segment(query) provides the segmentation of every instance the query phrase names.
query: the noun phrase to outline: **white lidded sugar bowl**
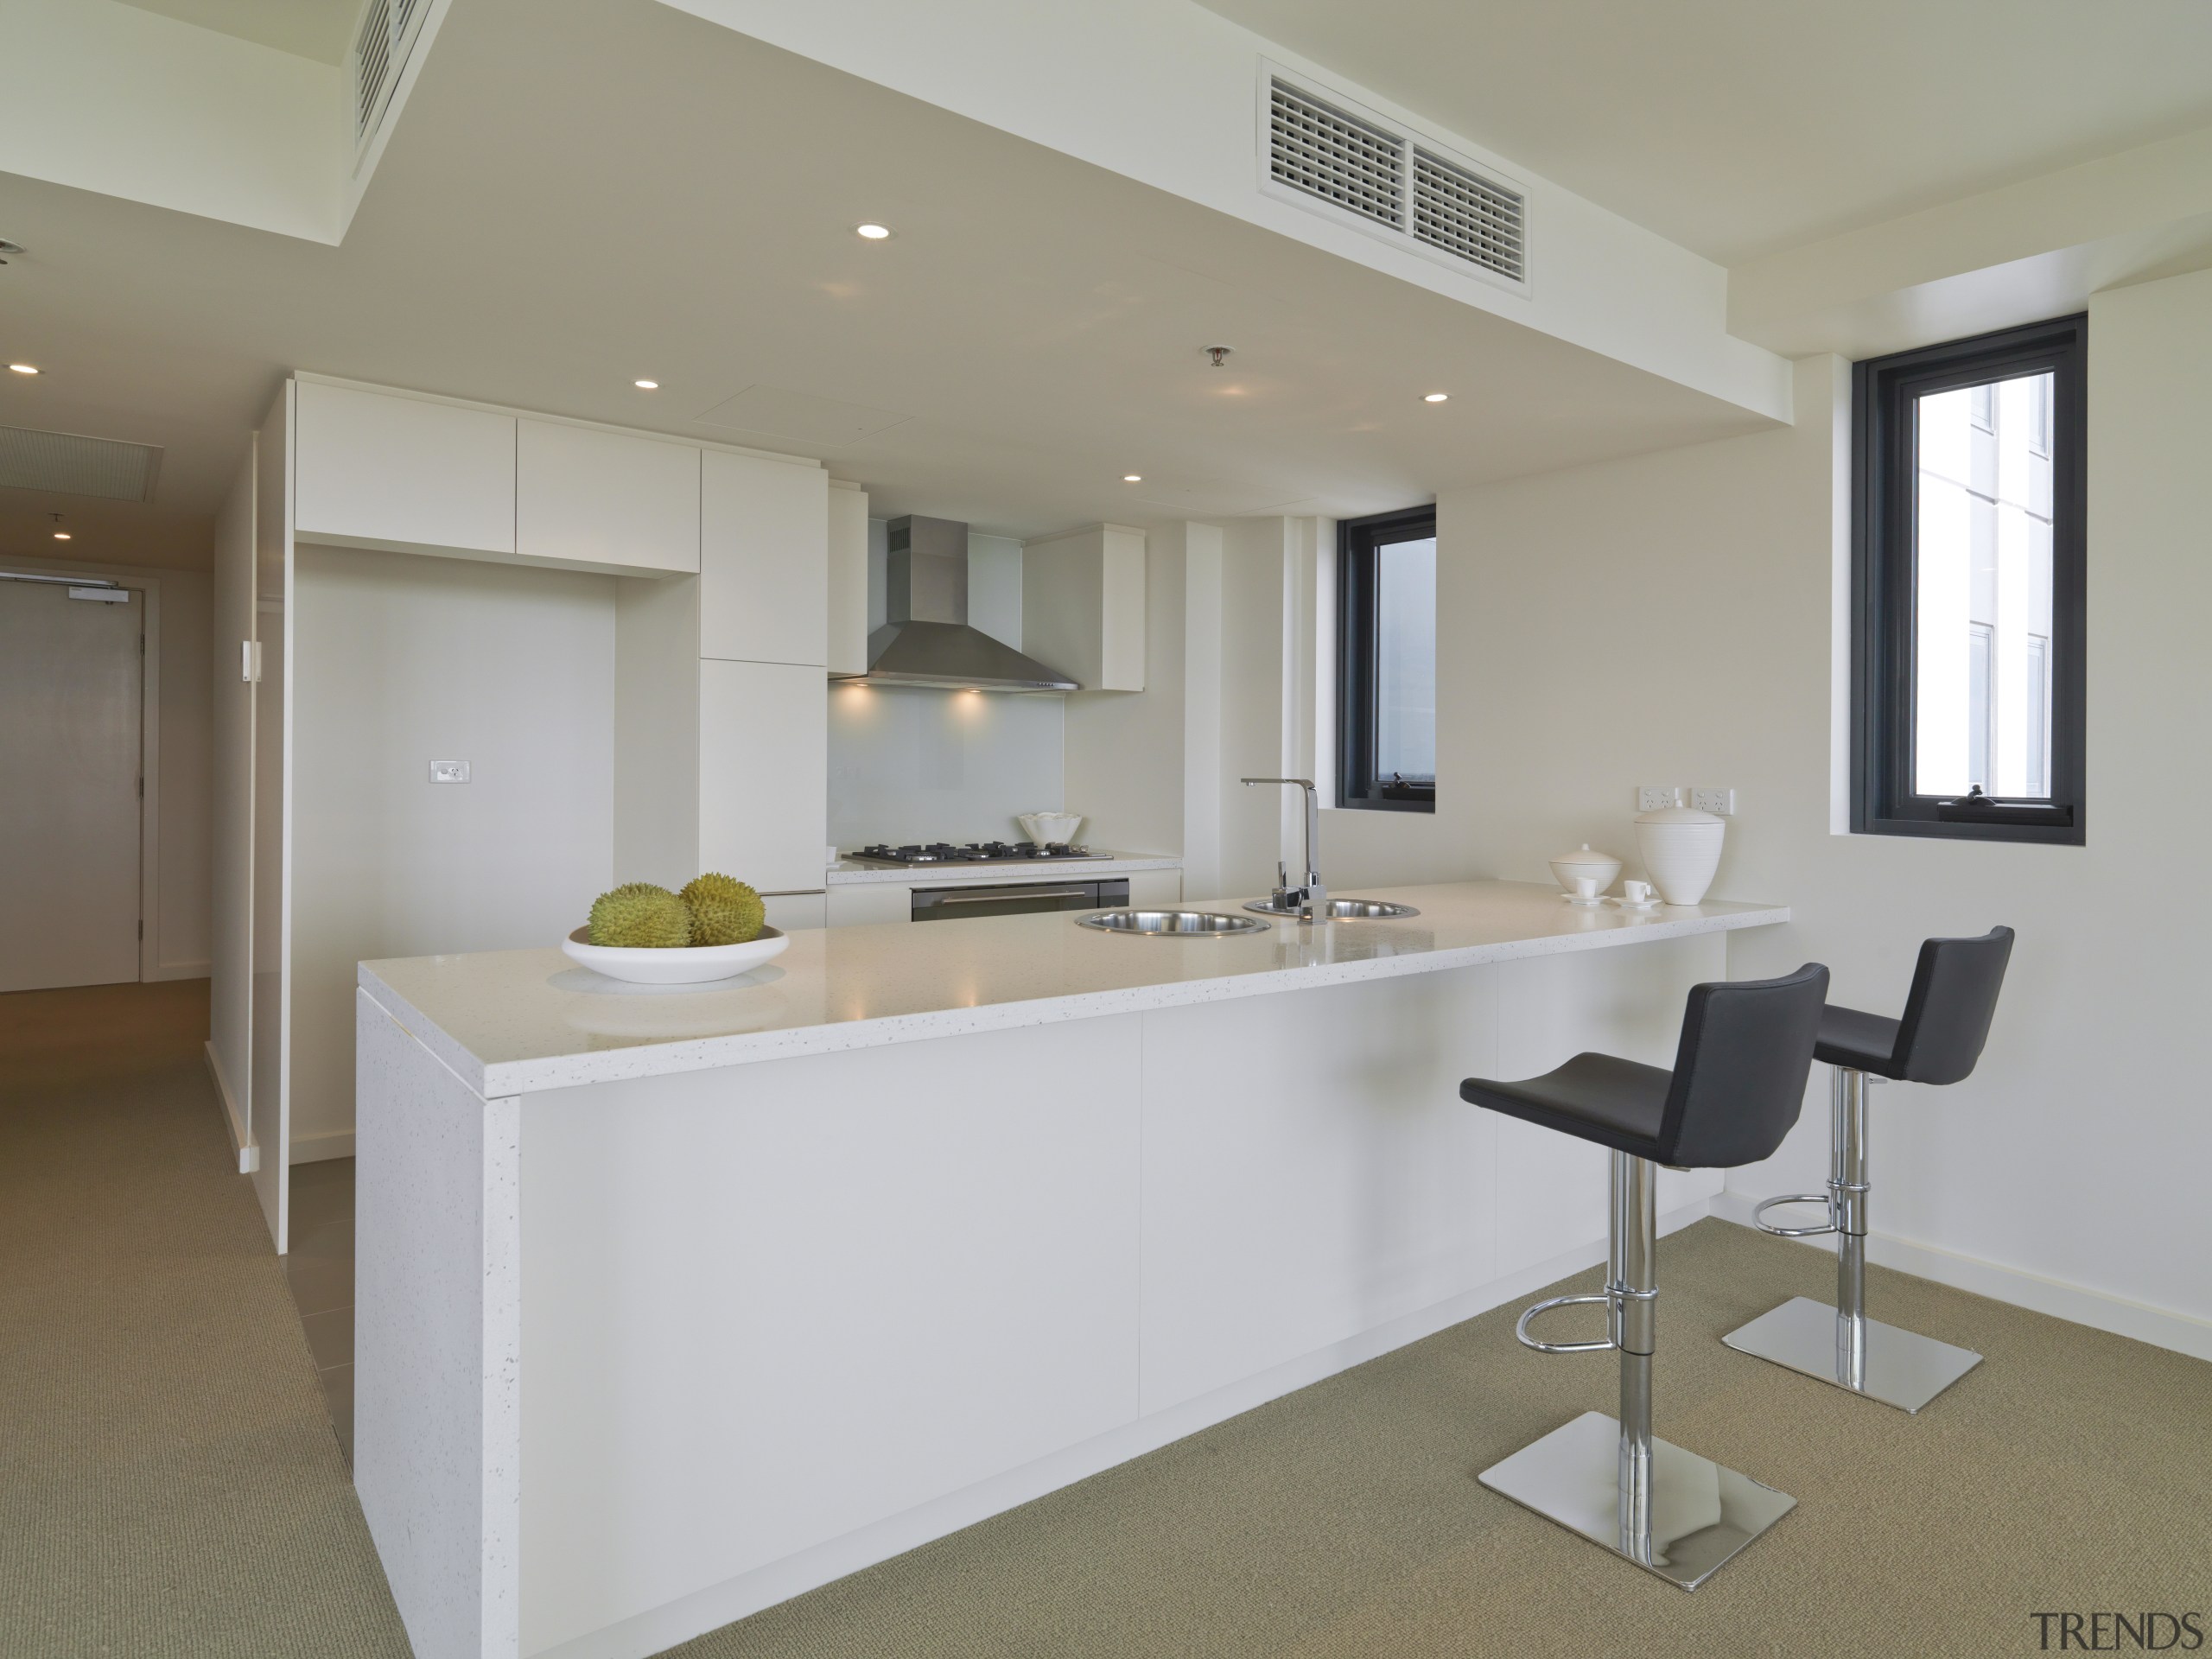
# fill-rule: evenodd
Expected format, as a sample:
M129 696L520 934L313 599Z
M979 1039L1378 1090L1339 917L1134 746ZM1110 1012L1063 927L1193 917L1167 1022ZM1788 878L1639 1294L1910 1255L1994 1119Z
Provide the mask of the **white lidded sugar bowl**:
M1714 877L1723 847L1726 824L1723 817L1684 805L1675 805L1640 814L1634 821L1639 852L1649 878L1669 906L1693 906L1702 900Z
M1618 878L1623 867L1621 860L1604 852L1594 851L1586 842L1579 849L1557 855L1549 861L1549 867L1564 892L1574 894L1578 878L1587 878L1596 880L1595 893L1603 893Z

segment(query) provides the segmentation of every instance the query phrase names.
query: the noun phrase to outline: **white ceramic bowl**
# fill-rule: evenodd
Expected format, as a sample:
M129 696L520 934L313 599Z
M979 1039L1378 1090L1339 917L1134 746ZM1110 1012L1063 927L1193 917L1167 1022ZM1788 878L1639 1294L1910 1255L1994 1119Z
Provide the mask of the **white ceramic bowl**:
M1039 812L1018 815L1017 821L1029 836L1033 843L1040 846L1056 842L1071 843L1084 820L1082 815Z
M1563 891L1573 893L1577 877L1589 877L1597 880L1597 891L1602 894L1619 875L1623 867L1620 860L1607 854L1593 850L1586 842L1576 851L1560 855L1549 861L1549 866Z
M773 927L764 926L756 939L736 944L658 949L595 946L587 942L585 927L575 930L562 944L563 953L581 965L612 978L643 984L698 983L729 978L760 965L783 952L789 942L786 935Z

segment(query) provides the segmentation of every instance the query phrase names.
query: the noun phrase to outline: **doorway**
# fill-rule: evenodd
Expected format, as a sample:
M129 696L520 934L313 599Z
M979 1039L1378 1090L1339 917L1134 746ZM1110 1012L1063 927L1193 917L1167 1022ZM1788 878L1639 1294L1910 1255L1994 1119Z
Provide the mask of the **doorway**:
M12 919L0 932L0 993L135 981L140 979L144 596L111 584L8 576L0 580L0 912Z

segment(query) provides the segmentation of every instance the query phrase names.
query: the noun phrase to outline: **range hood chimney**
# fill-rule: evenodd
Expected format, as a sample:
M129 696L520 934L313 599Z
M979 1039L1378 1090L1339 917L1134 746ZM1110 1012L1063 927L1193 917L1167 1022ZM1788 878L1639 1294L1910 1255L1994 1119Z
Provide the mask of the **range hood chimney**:
M887 623L869 636L868 671L860 683L1011 692L1065 693L1080 689L1076 683L968 624L968 526L963 523L909 515L889 522L887 574Z

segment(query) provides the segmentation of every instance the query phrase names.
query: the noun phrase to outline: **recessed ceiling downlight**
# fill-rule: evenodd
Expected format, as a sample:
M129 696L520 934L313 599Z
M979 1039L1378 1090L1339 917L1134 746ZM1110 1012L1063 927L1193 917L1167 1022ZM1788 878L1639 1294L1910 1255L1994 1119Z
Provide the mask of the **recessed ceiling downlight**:
M1431 392L1424 396L1423 401L1429 404L1440 404L1448 401L1448 394L1442 392Z
M1122 481L1131 483L1141 481L1141 475L1134 474L1124 474Z
M658 381L647 378L640 378L633 382L634 386L639 389L651 391L658 389L660 385Z
M36 365L25 363L11 363L9 366L11 371L21 375L35 376L41 372Z
M861 224L855 227L856 234L866 239L880 240L888 238L893 233L889 228L882 225L870 222Z

